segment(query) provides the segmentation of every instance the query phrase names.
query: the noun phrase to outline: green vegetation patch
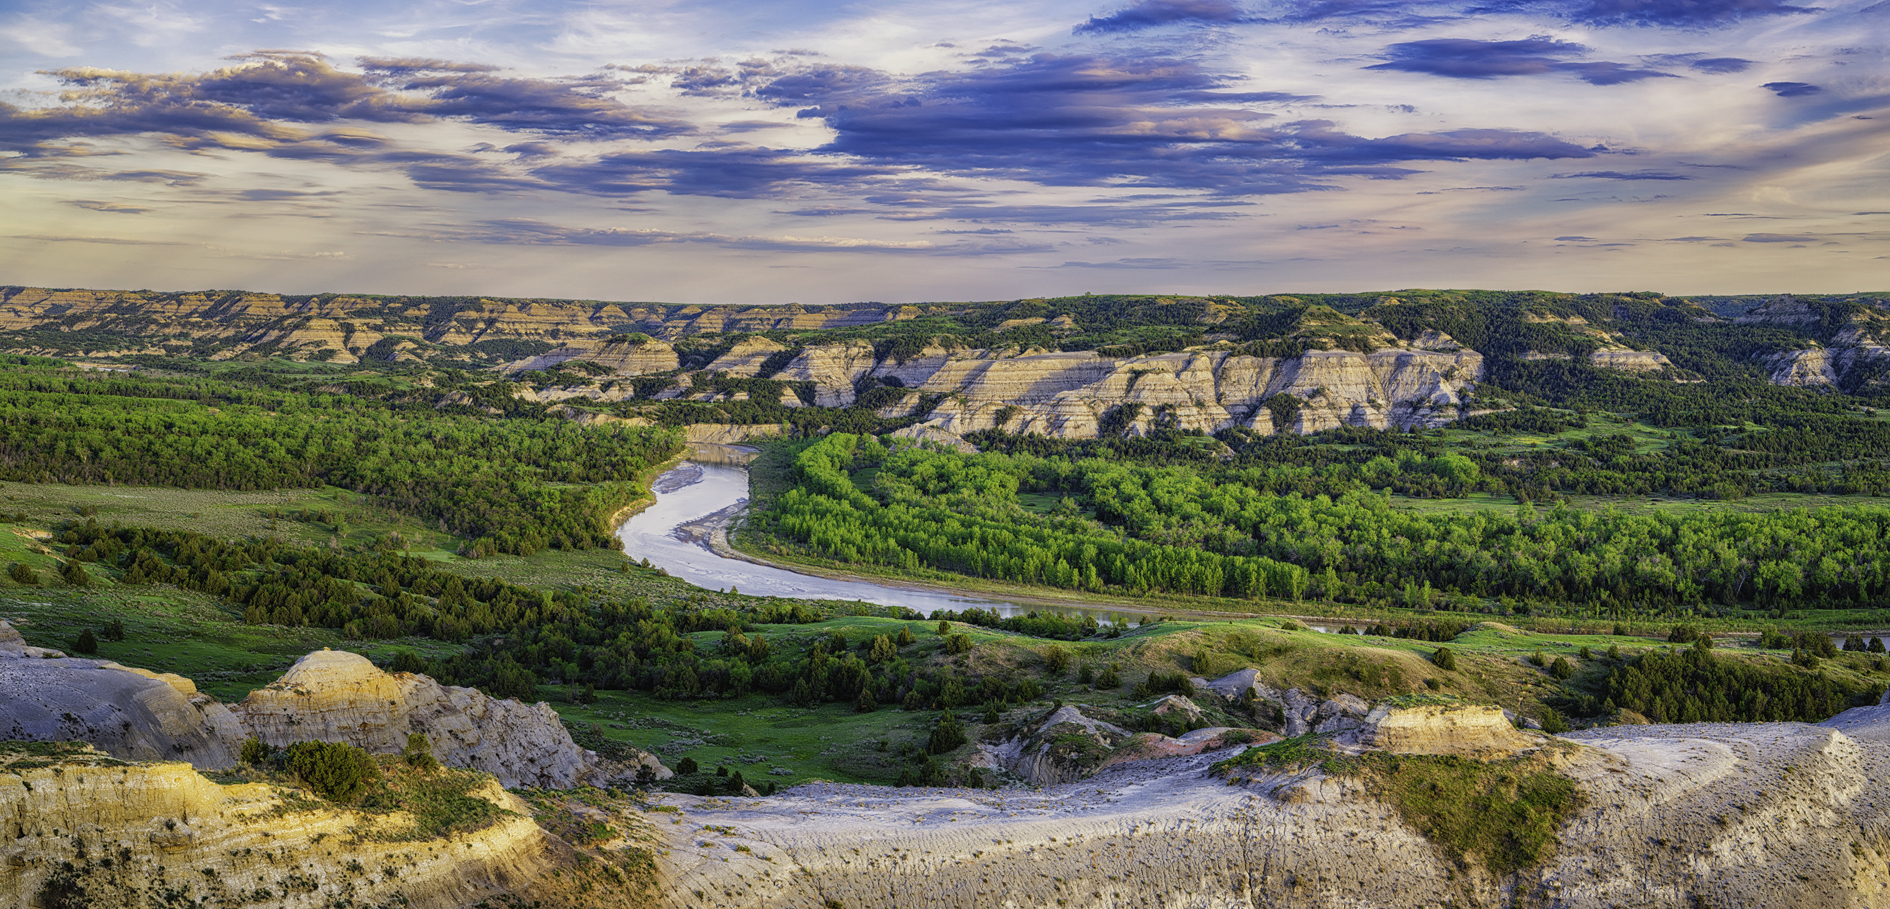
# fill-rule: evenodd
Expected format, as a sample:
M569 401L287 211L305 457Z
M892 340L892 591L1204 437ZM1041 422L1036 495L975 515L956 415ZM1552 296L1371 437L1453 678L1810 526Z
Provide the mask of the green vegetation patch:
M1539 866L1555 849L1558 830L1586 801L1577 785L1554 768L1552 756L1539 752L1493 761L1438 755L1399 755L1373 751L1359 756L1338 755L1324 747L1321 736L1307 735L1252 748L1213 767L1219 775L1247 767L1284 773L1315 768L1329 775L1360 781L1373 796L1393 805L1402 819L1460 864L1477 863L1499 876Z
M1477 862L1498 876L1539 866L1555 850L1558 828L1584 804L1586 798L1573 781L1554 770L1547 758L1533 754L1489 763L1458 756L1367 754L1357 759L1355 772L1373 794L1395 806L1402 818L1457 862Z

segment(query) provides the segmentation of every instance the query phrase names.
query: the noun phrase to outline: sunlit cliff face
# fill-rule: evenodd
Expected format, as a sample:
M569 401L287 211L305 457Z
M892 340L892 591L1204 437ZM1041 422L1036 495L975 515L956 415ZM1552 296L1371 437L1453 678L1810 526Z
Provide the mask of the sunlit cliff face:
M1706 291L1877 289L1889 244L1890 6L1866 0L1810 6L1779 0L1522 0L1511 4L1145 0L1131 4L622 2L77 4L24 0L0 15L2 281L38 285L511 294L703 302L964 299L1089 290L1223 292L1442 285Z

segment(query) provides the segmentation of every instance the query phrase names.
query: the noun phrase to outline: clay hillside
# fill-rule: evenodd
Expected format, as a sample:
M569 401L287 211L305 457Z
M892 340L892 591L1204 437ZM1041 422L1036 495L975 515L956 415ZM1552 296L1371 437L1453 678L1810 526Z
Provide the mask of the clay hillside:
M1720 380L1825 388L1846 393L1873 391L1890 375L1890 311L1883 296L1671 298L1649 293L1576 295L1535 292L1403 291L1382 294L1239 297L1070 297L983 303L703 306L457 297L287 296L241 292L171 293L0 288L0 342L12 351L162 369L186 358L247 362L314 361L381 374L423 374L430 368L481 370L504 376L513 384L505 401L460 392L442 401L486 407L541 407L585 420L778 425L796 408L851 409L956 437L990 429L1076 439L1160 429L1312 433L1338 427L1429 427L1517 406L1515 390L1566 381L1570 371L1632 375L1677 382Z

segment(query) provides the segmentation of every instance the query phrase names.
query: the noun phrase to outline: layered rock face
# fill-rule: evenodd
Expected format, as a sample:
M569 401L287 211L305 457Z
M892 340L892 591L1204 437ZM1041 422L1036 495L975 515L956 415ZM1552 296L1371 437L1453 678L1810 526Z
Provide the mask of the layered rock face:
M404 673L388 674L357 654L324 650L303 657L277 682L251 693L234 711L245 730L277 748L305 740L345 741L375 753L400 753L410 733L425 733L442 764L492 773L504 785L565 788L585 783L602 785L615 778L634 775L637 769L612 766L575 744L549 705L494 700L474 689L440 685L428 677ZM651 757L644 764L661 779L670 774Z
M124 764L98 753L65 755L54 760L0 752L0 905L24 907L49 905L106 907L179 906L232 907L247 905L311 909L345 906L405 906L411 909L449 909L516 892L530 893L537 879L554 868L553 846L520 800L491 786L475 794L511 812L484 829L437 839L383 841L357 834L377 822L348 810L307 803L288 804L280 790L261 784L220 786L181 763Z
M1519 732L1500 708L1466 704L1430 704L1401 707L1384 704L1372 709L1353 739L1361 748L1402 754L1459 755L1481 757L1505 756L1540 744L1539 740Z
M385 673L357 654L325 650L304 656L278 682L253 692L232 710L199 691L189 679L94 660L43 657L40 648L27 648L11 627L0 621L0 740L85 742L125 761L184 760L203 770L235 766L242 741L252 735L277 748L308 740L349 742L375 753L402 753L411 732L427 735L435 757L447 766L491 772L504 785L561 788L635 778L640 772L661 780L672 774L653 757L644 753L630 766L608 761L577 745L549 705L495 700L474 689L441 685L424 675Z
M1065 438L1094 438L1112 411L1126 404L1137 413L1124 426L1129 432L1147 432L1165 418L1181 428L1211 432L1237 425L1267 435L1275 428L1266 400L1282 393L1303 401L1289 430L1306 434L1342 425L1386 427L1434 426L1456 419L1464 392L1482 377L1482 357L1473 351L1388 348L1365 354L1348 351L1315 351L1289 359L1241 356L1222 350L1193 351L1113 360L1088 351L1015 355L977 351L945 357L917 388L950 397L928 416L935 426L959 434L991 428ZM924 367L910 362L901 367L909 384Z
M787 365L775 378L787 381L812 381L816 387L816 405L824 407L846 407L855 401L855 384L877 366L872 345L862 340L841 344L809 347Z
M25 647L15 630L0 621L0 740L42 741L85 741L120 759L150 761L187 761L198 768L222 768L234 764L243 733L231 712L181 677L128 669L113 662L64 657L46 658L42 649Z
M597 345L585 344L567 345L537 356L507 364L503 369L509 373L549 369L574 361L587 361L609 369L610 375L622 377L655 374L676 370L679 366L679 358L673 346L661 341L650 340L637 343L618 341Z
M14 287L0 289L0 330L83 330L123 342L86 351L94 355L160 354L164 340L214 341L225 345L218 357L230 358L254 351L349 364L371 356L382 359L423 359L444 348L457 357L481 342L561 342L605 339L615 334L639 331L667 339L707 332L758 332L779 329L821 329L873 324L917 315L877 304L825 308L650 305L559 300L506 300L485 298L448 301L332 295L293 297L247 292L164 293L145 291L58 290Z
M1475 861L1461 865L1357 781L1305 771L1214 777L1206 768L1232 751L1120 765L1077 783L1031 790L893 790L825 785L803 786L767 800L666 798L685 810L689 824L673 833L664 865L674 881L670 906L756 907L884 906L967 909L1055 905L1073 909L1154 906L1418 909L1442 905L1676 909L1698 906L1878 907L1890 900L1890 799L1876 783L1890 767L1881 720L1863 719L1843 729L1792 724L1614 728L1582 734L1543 752L1579 785L1587 801L1559 833L1559 845L1540 867L1495 876Z

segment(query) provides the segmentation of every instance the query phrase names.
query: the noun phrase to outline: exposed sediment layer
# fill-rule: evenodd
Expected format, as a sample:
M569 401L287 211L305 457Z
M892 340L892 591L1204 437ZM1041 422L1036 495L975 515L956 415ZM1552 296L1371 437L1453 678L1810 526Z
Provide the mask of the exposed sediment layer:
M262 784L216 785L182 763L124 764L96 753L92 758L0 762L0 905L271 907L313 909L340 906L399 906L426 909L469 906L507 893L526 892L554 865L553 846L518 799L490 785L476 794L510 811L482 829L453 836L391 842L359 835L380 821L320 803L286 802L284 790Z
M1535 905L1573 907L1795 906L1816 908L1890 906L1890 839L1880 782L1890 765L1881 723L1619 727L1572 737L1581 744L1557 760L1584 791L1587 803L1563 828L1558 849L1539 868L1501 877L1458 864L1359 784L1317 773L1260 774L1232 786L1205 771L1228 752L1120 765L1087 780L1032 791L906 790L815 784L766 800L670 797L690 819L671 836L672 905L731 907L871 906L880 907L1382 907Z
M504 785L566 788L585 783L601 785L616 777L634 775L636 768L613 767L575 744L550 706L493 699L474 689L442 685L423 675L384 672L353 653L323 650L305 656L277 682L251 693L234 711L246 730L275 747L312 739L347 742L375 753L400 753L412 732L428 735L435 757L446 765L490 772ZM645 762L651 773L664 778L670 773L652 758Z

